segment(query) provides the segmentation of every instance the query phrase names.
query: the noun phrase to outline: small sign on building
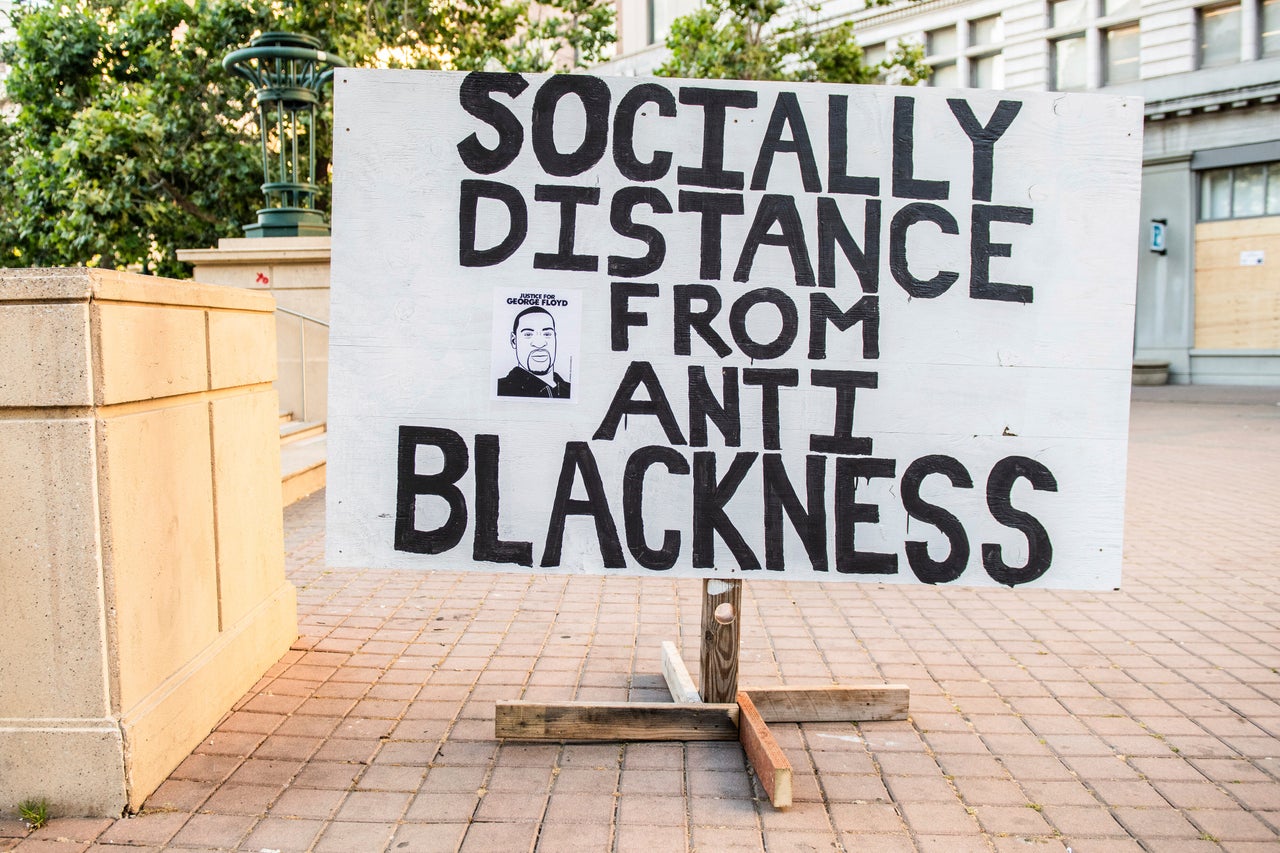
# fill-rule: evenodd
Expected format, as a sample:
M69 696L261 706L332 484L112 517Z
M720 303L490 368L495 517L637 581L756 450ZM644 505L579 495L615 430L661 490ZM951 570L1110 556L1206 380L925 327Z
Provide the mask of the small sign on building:
M1167 234L1167 219L1152 219L1150 225L1150 237L1149 250L1153 253L1164 255L1167 254L1166 238Z

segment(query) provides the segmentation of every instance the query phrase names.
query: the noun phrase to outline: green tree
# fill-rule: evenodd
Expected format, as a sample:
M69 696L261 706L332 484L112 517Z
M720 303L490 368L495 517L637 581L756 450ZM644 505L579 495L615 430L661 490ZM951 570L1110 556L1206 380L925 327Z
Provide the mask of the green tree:
M782 0L708 0L698 10L673 22L666 44L672 55L655 73L675 77L844 83L871 83L882 81L913 85L929 77L921 45L902 41L884 61L869 64L855 39L852 22L831 26L817 25L818 6L800 7L788 21L781 14L788 5ZM868 0L868 5L887 5L891 0Z
M4 55L12 70L4 84L18 114L0 126L0 163L7 163L0 185L0 255L7 266L89 263L113 268L133 264L170 273L179 271L172 250L183 245L205 245L253 213L252 192L262 175L244 118L250 105L246 88L214 73L224 45L234 43L261 24L261 18L244 5L220 4L197 13L180 0L156 0L119 9L44 6L18 9L15 40L6 45Z
M89 264L116 269L139 264L145 271L178 277L189 272L176 258L177 248L212 245L218 237L236 236L261 204L261 170L253 97L247 82L222 70L221 58L265 30L288 30L316 36L351 64L465 70L492 68L532 71L596 62L612 42L612 7L607 0L554 0L536 7L528 0L350 0L288 5L262 0L18 0L12 14L12 34L0 47L0 60L11 67L4 84L8 107L0 117L0 266ZM319 132L321 174L328 165L328 125Z

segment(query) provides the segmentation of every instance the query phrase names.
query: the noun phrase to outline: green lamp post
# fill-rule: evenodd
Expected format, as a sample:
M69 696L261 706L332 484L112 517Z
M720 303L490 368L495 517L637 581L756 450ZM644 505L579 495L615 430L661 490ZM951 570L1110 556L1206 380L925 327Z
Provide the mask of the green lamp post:
M347 66L343 59L320 49L320 41L308 36L282 32L267 32L252 40L249 47L230 52L222 62L224 68L249 80L255 87L260 132L266 206L257 211L257 222L243 226L247 237L324 236L331 233L323 212L316 209L316 114L324 85L331 80L335 68Z

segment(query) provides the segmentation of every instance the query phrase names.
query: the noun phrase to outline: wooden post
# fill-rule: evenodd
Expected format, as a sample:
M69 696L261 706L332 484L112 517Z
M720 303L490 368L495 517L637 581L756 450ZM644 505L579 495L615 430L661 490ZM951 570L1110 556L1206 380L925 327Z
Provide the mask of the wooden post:
M701 650L702 700L709 703L730 703L736 700L737 690L741 613L741 580L703 579L702 637Z

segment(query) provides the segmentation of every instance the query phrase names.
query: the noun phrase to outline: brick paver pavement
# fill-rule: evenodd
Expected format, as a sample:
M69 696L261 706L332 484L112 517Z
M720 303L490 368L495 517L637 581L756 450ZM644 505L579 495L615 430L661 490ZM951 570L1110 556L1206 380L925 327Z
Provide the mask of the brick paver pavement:
M534 745L496 742L492 737L495 699L662 700L659 643L675 638L696 667L700 584L688 581L325 570L322 494L292 507L285 516L289 571L299 590L301 639L150 799L142 815L116 821L60 818L27 837L16 821L0 822L0 847L23 851L194 850L299 851L769 851L1255 851L1280 849L1280 410L1274 390L1232 393L1173 389L1139 393L1133 409L1124 590L1106 593L988 590L868 585L748 584L744 596L743 684L903 681L911 687L910 722L780 725L775 730L797 773L795 806L783 812L769 807L735 743Z

